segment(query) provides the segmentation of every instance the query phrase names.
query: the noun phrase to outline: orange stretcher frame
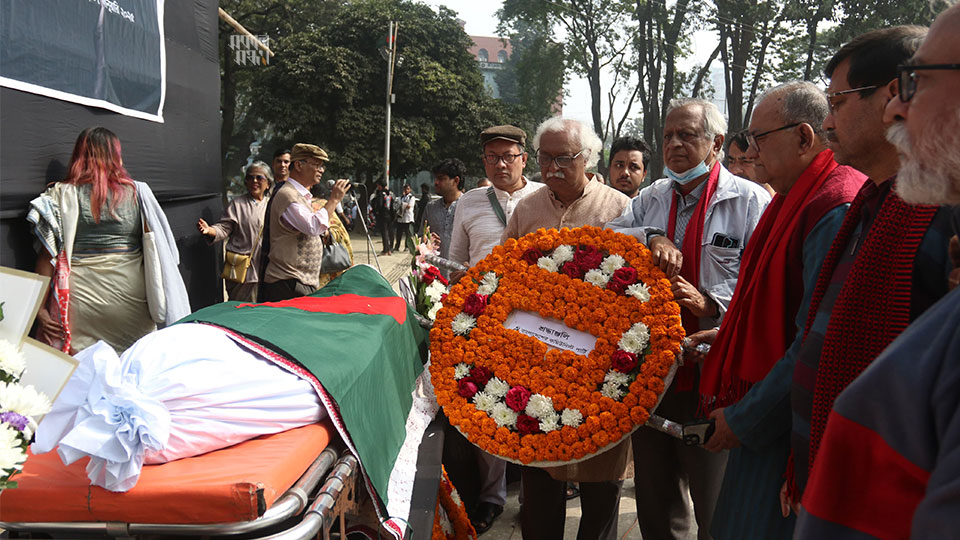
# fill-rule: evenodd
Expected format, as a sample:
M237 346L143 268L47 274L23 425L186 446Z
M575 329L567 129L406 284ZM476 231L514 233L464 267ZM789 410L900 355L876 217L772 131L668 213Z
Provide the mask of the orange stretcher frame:
M308 504L310 493L331 468L339 471L338 495L356 468L356 460L347 454L334 466L339 438L330 421L254 439L203 455L158 465L144 465L137 486L125 493L114 493L90 484L85 472L86 458L65 467L55 452L29 456L22 473L16 476L17 488L0 492L0 529L19 530L97 530L96 524L104 524L109 529L121 525L130 533L165 532L171 534L213 533L220 528L235 534L232 524L258 524L279 500L286 514L300 513ZM256 526L242 525L241 530L257 530ZM332 507L336 501L326 500L322 506Z

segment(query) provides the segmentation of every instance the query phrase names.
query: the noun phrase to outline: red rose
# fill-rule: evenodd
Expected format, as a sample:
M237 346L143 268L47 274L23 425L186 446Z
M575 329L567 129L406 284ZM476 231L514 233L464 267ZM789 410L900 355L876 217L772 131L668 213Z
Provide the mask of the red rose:
M505 401L508 407L517 412L520 412L524 410L532 393L529 390L522 386L514 386L506 393Z
M573 262L565 262L562 267L562 272L568 276L575 279L582 279L584 274L583 269L577 264Z
M618 294L622 294L625 291L626 287L622 282L616 280L611 277L606 284L606 288L613 291Z
M638 363L637 356L633 353L618 349L612 353L611 358L612 367L616 370L623 373L628 373L632 371L636 368Z
M536 248L530 248L523 254L521 258L526 262L531 265L536 265L539 259L544 256L543 252Z
M464 303L463 312L474 317L479 317L484 311L487 306L487 296L474 293L467 297Z
M539 422L536 418L523 414L519 414L517 420L517 429L521 435L540 433Z
M573 262L577 264L584 272L599 267L603 259L603 254L593 246L579 246L575 252Z
M458 391L459 395L467 399L471 398L478 392L478 388L477 384L468 378L463 378L458 381Z
M611 279L623 283L625 288L637 282L638 274L637 270L634 268L625 266L615 271Z
M468 379L474 381L478 386L482 387L486 386L487 382L492 378L493 374L489 369L481 366L474 366L471 370Z
M421 279L427 285L431 284L434 280L438 278L442 278L438 269L433 266L428 266L423 272Z

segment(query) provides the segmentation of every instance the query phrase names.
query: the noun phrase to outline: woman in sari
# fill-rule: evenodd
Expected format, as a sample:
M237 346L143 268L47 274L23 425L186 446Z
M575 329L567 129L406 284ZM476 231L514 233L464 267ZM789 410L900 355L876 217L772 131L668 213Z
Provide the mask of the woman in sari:
M115 134L105 128L95 127L82 131L75 144L66 179L50 186L42 195L31 202L28 218L41 245L36 264L37 273L51 277L51 289L38 314L37 339L72 354L103 340L120 352L156 327L156 321L169 324L190 313L185 287L177 267L179 256L166 218L146 183L133 181L123 166L120 143ZM149 251L146 265L144 258L145 249Z

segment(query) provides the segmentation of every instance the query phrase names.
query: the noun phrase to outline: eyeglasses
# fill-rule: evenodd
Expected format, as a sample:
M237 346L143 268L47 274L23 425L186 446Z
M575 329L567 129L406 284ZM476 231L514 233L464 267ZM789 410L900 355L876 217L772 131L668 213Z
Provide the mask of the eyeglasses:
M834 113L841 103L834 103L834 98L836 97L869 90L874 90L878 88L878 85L872 85L870 86L866 86L845 90L826 94L830 111Z
M248 181L254 180L265 181L268 179L265 175L258 174L256 175L246 175L245 180Z
M960 70L960 64L930 64L928 65L901 65L897 67L898 74L899 94L899 99L905 103L910 101L916 92L917 86L917 78L916 71L925 70Z
M572 156L558 156L552 157L546 154L542 154L538 151L536 155L537 162L540 167L544 168L548 167L553 162L557 168L568 168L572 166L573 162L583 154L584 150L583 150Z
M760 148L758 142L759 139L774 133L777 132L793 128L802 124L801 122L791 124L757 134L750 132L746 132L746 137L750 146L754 146L760 152Z
M517 158L523 155L521 152L517 154L505 154L501 155L489 154L482 156L484 162L489 165L497 165L501 159L507 165L514 163Z

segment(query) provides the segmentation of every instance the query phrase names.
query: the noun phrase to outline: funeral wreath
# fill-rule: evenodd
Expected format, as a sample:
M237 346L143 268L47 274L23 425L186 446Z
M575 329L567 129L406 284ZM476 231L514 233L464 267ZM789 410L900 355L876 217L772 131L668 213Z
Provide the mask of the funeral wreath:
M664 390L664 382L680 350L684 332L668 279L654 263L647 248L631 237L593 226L574 229L540 230L497 247L450 290L431 330L431 377L438 400L448 418L474 445L506 459L526 464L547 465L583 460L610 448L646 422Z

